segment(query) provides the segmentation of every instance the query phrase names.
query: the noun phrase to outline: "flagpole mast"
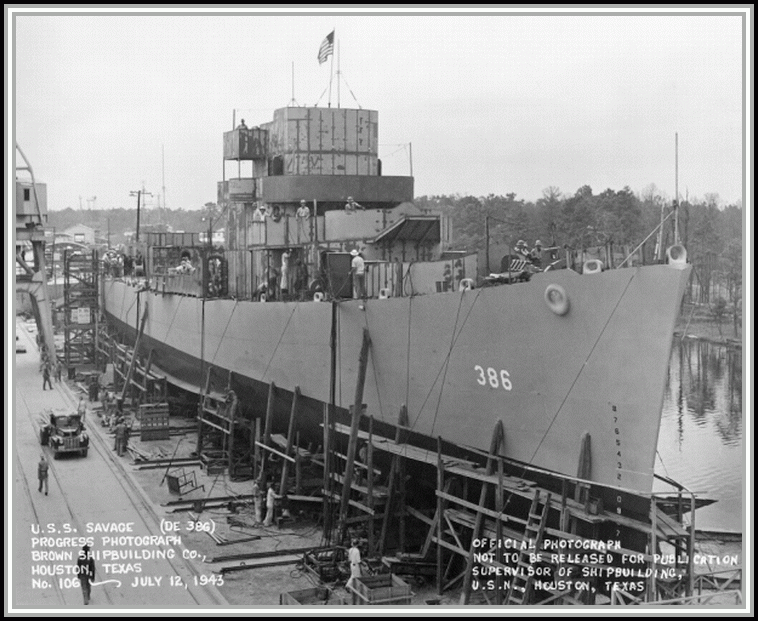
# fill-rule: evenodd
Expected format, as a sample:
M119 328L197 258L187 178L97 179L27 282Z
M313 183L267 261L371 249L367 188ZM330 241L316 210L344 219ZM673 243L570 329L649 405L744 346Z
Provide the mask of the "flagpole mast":
M332 83L334 64L334 53L331 54L330 73L329 90L328 107L331 107L331 103Z
M337 48L337 61L338 59L337 66L337 100L338 108L340 108L340 78L340 51L339 38L336 42Z

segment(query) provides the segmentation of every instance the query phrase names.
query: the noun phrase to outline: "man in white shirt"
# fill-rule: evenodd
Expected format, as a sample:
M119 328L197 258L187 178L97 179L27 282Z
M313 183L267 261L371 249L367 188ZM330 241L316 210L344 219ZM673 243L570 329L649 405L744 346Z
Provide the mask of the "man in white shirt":
M357 248L351 251L352 260L351 263L351 269L353 277L354 289L354 298L366 299L365 274L365 262Z

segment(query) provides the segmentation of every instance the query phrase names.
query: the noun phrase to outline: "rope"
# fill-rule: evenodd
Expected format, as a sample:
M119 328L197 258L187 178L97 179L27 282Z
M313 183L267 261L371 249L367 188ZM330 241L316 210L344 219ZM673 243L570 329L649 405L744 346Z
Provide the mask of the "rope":
M353 93L353 92L347 81L344 76L344 75L345 74L340 72L341 76L351 95L358 106L359 109L362 109L362 107Z
M619 305L625 294L637 274L632 271L632 275L620 296L596 340L566 394L537 446L528 462L530 465L544 441L571 393L575 385L582 373L587 363L605 332Z
M465 296L465 291L460 294L459 305L456 314L451 340L450 347L443 366L444 370L440 387L438 399L436 406L430 435L433 435L444 389L445 381L451 355L456 338L456 331L457 327L463 300Z
M410 361L411 339L412 311L412 304L413 296L409 296L409 306L408 329L407 343L406 366L407 375L406 382L406 390L405 403L407 407L409 398L410 380Z
M449 351L434 381L415 418L413 424L409 425L412 430L418 421L425 405L428 399L433 391L439 377L442 373L452 353L454 346L457 341L478 298L482 290L478 288L476 296L464 319L458 334L454 338ZM461 296L461 301L463 297Z
M286 331L292 318L300 303L296 302L295 306L294 306L280 335L276 345L269 360L262 376L261 381L265 378L271 364Z
M217 355L222 343L225 336L227 330L230 324L235 310L236 310L238 303L235 299L235 303L226 325L222 334L215 352L211 361L211 362L215 361Z
M369 353L371 361L377 395L377 399L381 418L384 420L383 410L381 400L381 392L379 388L376 365L374 362L374 347L369 347ZM368 316L367 313L364 313L365 317L365 325L370 334L371 332L369 328Z

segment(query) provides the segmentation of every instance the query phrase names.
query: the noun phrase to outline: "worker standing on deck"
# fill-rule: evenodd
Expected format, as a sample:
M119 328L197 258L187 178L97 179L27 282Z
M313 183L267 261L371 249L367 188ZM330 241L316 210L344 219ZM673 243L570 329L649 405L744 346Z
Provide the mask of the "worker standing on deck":
M286 248L282 255L281 264L280 287L281 295L281 299L284 300L284 296L288 293L289 287L289 263L292 251Z
M353 213L357 209L365 210L365 207L355 201L352 196L349 196L345 205L345 212L349 213Z
M519 240L515 247L515 251L518 258L528 261L531 261L531 257L526 242L523 240Z
M296 217L301 220L307 220L310 216L310 210L305 200L301 200L300 205L296 213Z
M543 249L541 240L536 240L535 245L531 252L531 259L533 264L538 267L542 267Z
M346 589L354 588L354 582L356 578L360 578L362 574L361 571L361 554L358 546L359 544L359 539L353 538L351 542L351 547L348 552L348 560L350 564L350 577L346 585Z
M43 486L45 490L45 495L48 495L48 480L49 464L46 459L44 454L41 454L40 460L38 464L38 475L39 485L38 490L41 494Z
M354 283L354 297L362 299L366 299L365 276L365 262L360 252L356 249L351 251L351 255L353 258L351 262L351 267Z
M264 522L264 526L271 526L273 523L275 502L276 496L274 489L274 482L269 482L268 489L266 499L266 506L267 510L266 517Z

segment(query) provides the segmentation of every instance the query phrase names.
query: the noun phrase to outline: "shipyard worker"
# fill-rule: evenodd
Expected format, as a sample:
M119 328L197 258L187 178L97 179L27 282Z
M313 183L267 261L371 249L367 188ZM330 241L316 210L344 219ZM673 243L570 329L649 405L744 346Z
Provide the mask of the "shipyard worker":
M123 417L120 417L117 424L115 428L115 439L116 449L118 456L122 456L125 449L126 439L126 426Z
M300 219L306 219L310 217L310 210L305 200L301 200L300 205L296 213L296 217Z
M40 455L40 460L38 464L38 475L39 485L38 490L41 494L43 486L45 490L45 495L48 495L48 478L49 464L45 457L44 453Z
M43 391L46 390L46 385L50 385L49 386L52 391L53 388L51 380L51 369L49 361L45 361L43 365L42 371L43 379Z
M261 524L263 520L262 510L263 506L263 491L260 483L258 479L253 479L252 494L254 502L254 517L255 525Z
M527 246L524 240L519 240L515 246L515 250L518 258L526 260L530 260L530 254Z
M55 366L55 372L56 382L61 382L62 370L62 364L58 361Z
M307 267L299 257L295 262L294 277L294 282L293 287L295 292L299 294L307 289L308 275Z
M361 556L359 548L359 539L353 538L351 541L351 547L348 552L348 558L350 565L350 577L346 585L346 589L350 590L351 588L355 588L354 582L356 578L361 578Z
M266 499L266 517L264 522L264 526L271 526L273 523L275 502L276 496L274 489L274 483L270 482L268 485L268 489Z
M247 127L244 119L241 119L240 123L237 128L238 129L247 129Z
M536 240L535 245L531 252L531 260L537 267L541 267L543 254L543 249L541 240Z
M90 600L91 586L95 579L95 565L93 556L88 545L84 545L78 555L77 564L77 572L82 590L84 605L88 605Z
M266 204L260 204L257 210L253 214L253 222L264 222L266 218L267 213L266 212Z
M282 255L281 264L281 268L280 289L283 297L288 291L289 289L289 263L291 255L291 250L286 248Z
M349 213L353 212L357 209L366 210L363 206L355 201L352 196L347 197L347 202L345 206L345 211Z
M365 262L360 252L356 249L351 251L352 260L351 263L351 270L354 282L354 295L356 298L365 299L366 295L365 280Z

